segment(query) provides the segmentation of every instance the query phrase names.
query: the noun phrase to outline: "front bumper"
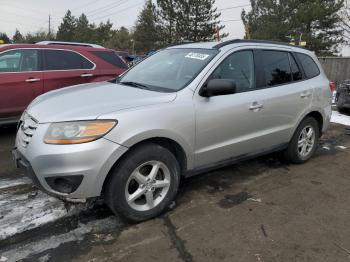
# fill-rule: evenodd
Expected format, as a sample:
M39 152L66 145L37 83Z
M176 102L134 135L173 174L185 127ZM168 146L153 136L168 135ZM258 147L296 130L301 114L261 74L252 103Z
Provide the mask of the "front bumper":
M128 149L125 147L103 138L89 143L69 145L51 145L43 143L43 138L49 124L39 124L28 145L24 146L20 138L22 130L19 129L16 140L16 145L13 154L16 164L24 169L26 174L43 190L54 195L69 199L83 199L100 196L105 178L115 163ZM70 193L65 193L55 190L50 182L54 178L76 178L83 176L76 189Z

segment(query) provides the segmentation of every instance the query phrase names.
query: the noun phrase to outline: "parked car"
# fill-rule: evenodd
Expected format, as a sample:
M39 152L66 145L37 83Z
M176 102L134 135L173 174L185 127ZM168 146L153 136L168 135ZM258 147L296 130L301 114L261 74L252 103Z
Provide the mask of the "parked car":
M339 112L342 112L346 110L350 109L350 80L345 80L338 86L337 91L335 97L335 101L337 108Z
M78 200L102 196L112 211L134 221L142 221L158 215L165 210L174 199L178 190L180 179L242 160L278 151L293 163L303 163L311 158L317 146L319 138L329 125L331 114L331 85L313 52L287 45L261 41L234 40L221 43L199 43L169 47L145 59L114 81L88 84L47 93L34 100L22 116L16 140L16 148L13 152L17 163L46 191L66 199Z
M95 45L80 43L50 42L42 42L37 44L15 44L0 46L0 124L5 124L18 121L24 110L35 97L49 91L68 86L93 82L109 80L114 78L126 70L127 65L111 50Z

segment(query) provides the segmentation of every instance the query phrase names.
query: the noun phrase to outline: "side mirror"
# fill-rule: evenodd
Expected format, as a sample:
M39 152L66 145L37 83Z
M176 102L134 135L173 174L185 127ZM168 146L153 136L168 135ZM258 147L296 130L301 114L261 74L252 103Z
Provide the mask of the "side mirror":
M212 79L204 86L203 86L198 94L204 97L208 97L226 95L232 94L236 93L236 85L234 81L230 79Z

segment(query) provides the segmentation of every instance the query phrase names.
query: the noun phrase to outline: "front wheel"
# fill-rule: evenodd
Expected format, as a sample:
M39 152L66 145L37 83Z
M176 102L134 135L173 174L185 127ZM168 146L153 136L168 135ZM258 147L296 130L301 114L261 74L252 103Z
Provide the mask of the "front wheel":
M307 161L311 158L315 151L317 147L319 140L319 124L315 119L311 117L306 117L300 124L294 134L287 148L284 153L284 157L290 162L298 164L303 163Z
M105 198L108 205L115 214L119 214L131 221L137 222L149 219L160 214L168 207L175 197L178 189L180 177L180 168L178 162L173 154L165 148L152 143L139 146L133 149L126 155L113 172L112 177L109 181L106 190Z

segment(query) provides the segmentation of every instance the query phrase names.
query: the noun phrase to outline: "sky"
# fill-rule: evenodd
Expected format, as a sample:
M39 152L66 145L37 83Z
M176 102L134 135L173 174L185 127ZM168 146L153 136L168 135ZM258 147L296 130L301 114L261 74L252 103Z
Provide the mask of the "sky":
M57 1L49 0L0 0L1 11L0 22L0 32L5 32L11 39L17 27L22 34L42 30L48 30L49 26L49 14L51 17L51 28L56 31L64 16L68 9L72 10L73 15L78 16L82 13L86 14L90 22L98 23L107 21L108 18L113 24L116 29L122 26L130 28L134 25L138 14L141 10L146 0L61 0ZM244 38L244 27L241 18L241 11L244 9L249 12L250 8L250 0L216 0L216 5L221 14L220 19L225 26L224 32L229 33L229 39ZM350 56L350 48L344 48L342 54L345 56Z
M68 9L72 10L73 15L78 16L82 13L86 14L90 22L98 23L109 19L116 28L123 26L130 28L134 25L138 15L144 4L145 0L61 0L57 1L47 0L0 0L1 11L0 22L0 32L6 32L11 39L17 27L22 34L42 30L48 30L49 22L49 15L51 15L52 20L52 28L56 31L63 17ZM229 9L221 10L221 19L226 27L224 31L229 33L229 38L242 38L244 35L244 29L242 21L240 19L240 14L243 8L250 10L250 0L216 0L216 5L218 9L231 8Z

